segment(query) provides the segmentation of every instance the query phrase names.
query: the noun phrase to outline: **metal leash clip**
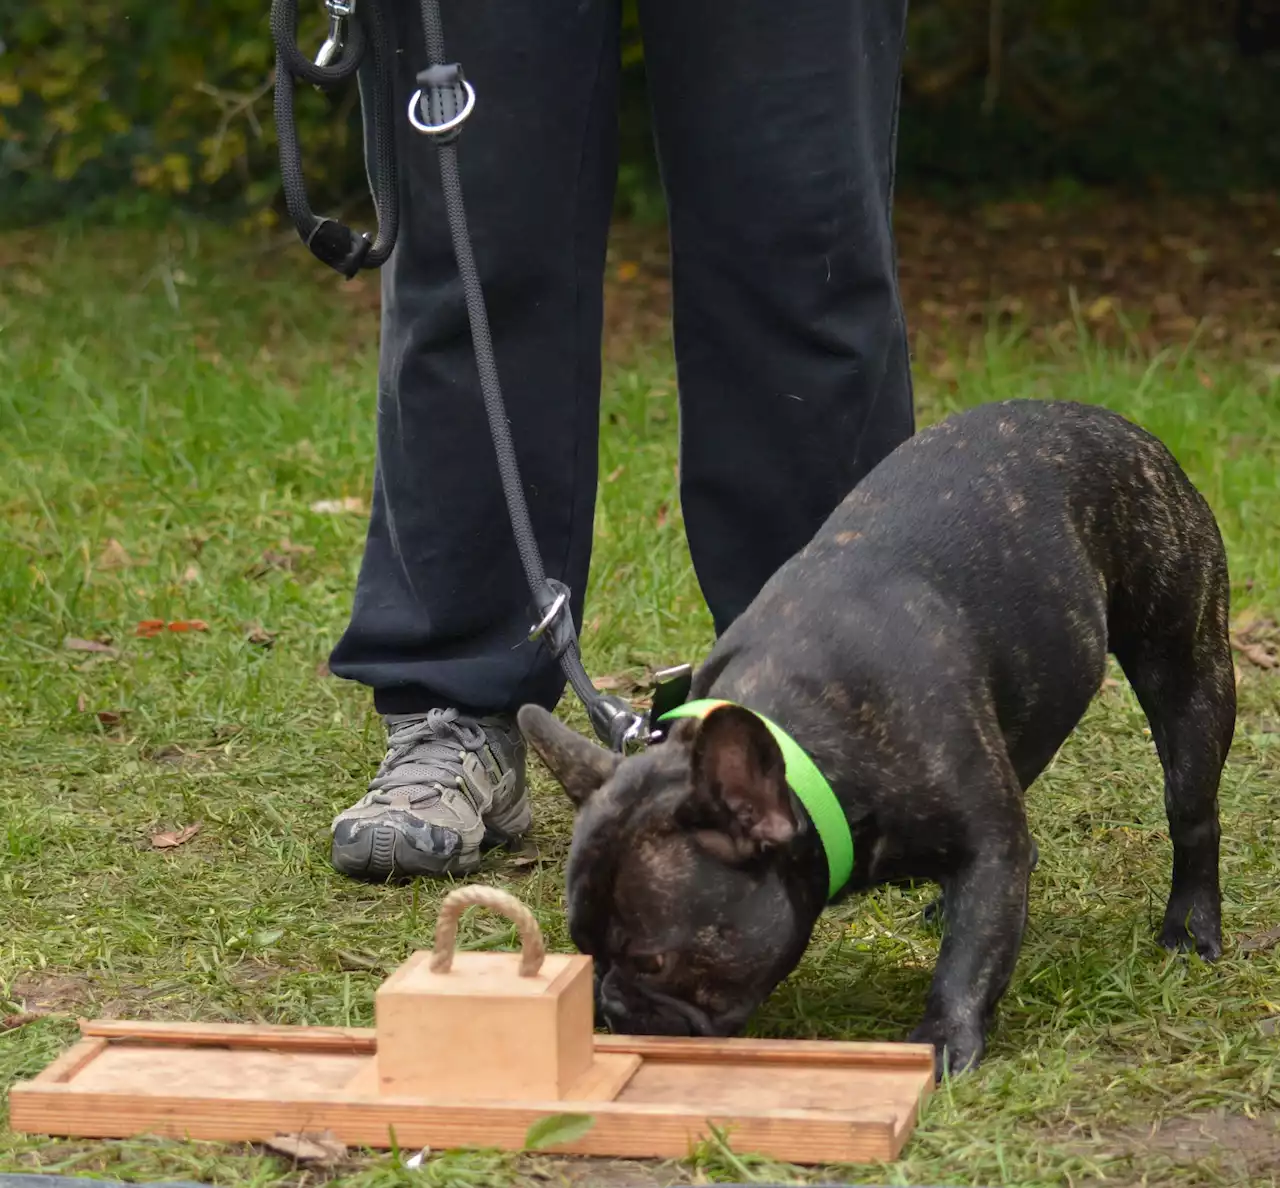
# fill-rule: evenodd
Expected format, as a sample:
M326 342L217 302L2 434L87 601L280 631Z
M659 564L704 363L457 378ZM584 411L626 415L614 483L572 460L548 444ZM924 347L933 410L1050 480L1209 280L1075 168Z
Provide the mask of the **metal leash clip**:
M685 663L655 672L654 688L646 726L645 745L661 742L666 736L668 727L660 722L662 716L688 701L692 683L693 670L692 665Z
M325 7L329 15L329 27L327 36L315 58L315 65L323 68L332 65L341 55L346 43L348 21L354 17L356 4L356 0L325 0Z

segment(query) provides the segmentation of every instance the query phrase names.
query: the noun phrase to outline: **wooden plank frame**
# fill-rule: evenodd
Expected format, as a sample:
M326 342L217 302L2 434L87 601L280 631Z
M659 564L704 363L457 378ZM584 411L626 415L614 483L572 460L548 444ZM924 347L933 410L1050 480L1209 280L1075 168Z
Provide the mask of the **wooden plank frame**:
M17 1131L79 1137L130 1137L141 1135L227 1141L262 1141L280 1133L331 1131L340 1141L353 1146L522 1149L530 1125L552 1114L585 1113L595 1120L584 1136L553 1153L631 1158L680 1158L709 1133L709 1122L726 1131L734 1149L803 1165L896 1160L933 1086L934 1052L930 1045L595 1036L597 1056L637 1058L628 1080L614 1100L525 1102L426 1101L378 1094L369 1075L376 1052L375 1029L91 1021L81 1023L82 1039L35 1078L11 1088L10 1125ZM799 1109L788 1104L791 1093L808 1102Z

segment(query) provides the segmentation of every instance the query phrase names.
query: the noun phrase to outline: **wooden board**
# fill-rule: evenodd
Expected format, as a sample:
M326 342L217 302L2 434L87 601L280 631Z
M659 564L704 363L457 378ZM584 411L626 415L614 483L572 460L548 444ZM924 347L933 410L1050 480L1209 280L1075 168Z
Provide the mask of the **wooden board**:
M726 1130L733 1149L806 1164L896 1159L933 1085L933 1049L926 1045L596 1036L594 1077L580 1092L597 1100L465 1103L447 1098L447 1077L438 1101L379 1095L372 1071L376 1046L374 1030L101 1021L82 1023L83 1039L32 1080L11 1088L10 1124L16 1131L78 1137L131 1137L141 1135L228 1141L261 1141L280 1133L331 1131L344 1144L386 1148L394 1142L404 1148L496 1147L519 1150L532 1123L555 1113L586 1113L595 1121L583 1138L556 1150L561 1153L636 1158L680 1158L709 1133L708 1121Z

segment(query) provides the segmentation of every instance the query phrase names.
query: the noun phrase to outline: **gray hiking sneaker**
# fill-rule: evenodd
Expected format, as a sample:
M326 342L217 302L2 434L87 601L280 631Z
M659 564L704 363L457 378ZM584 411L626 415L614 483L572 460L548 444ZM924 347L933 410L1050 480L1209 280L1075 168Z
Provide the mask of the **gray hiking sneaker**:
M454 710L435 710L422 714L387 717L388 751L365 797L332 821L332 863L339 872L355 878L382 881L395 877L468 873L478 866L482 851L522 836L530 828L531 816L525 785L526 744L516 724L509 718L471 719Z

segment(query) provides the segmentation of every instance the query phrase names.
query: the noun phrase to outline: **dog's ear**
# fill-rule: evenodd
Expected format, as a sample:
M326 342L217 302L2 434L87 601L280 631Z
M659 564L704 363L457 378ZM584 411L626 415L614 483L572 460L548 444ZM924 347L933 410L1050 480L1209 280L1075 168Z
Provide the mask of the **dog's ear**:
M693 743L691 759L693 785L692 804L703 825L694 832L700 844L727 861L743 860L771 847L784 845L794 837L798 828L785 775L785 761L777 742L763 722L752 712L733 705L716 708L703 720Z
M621 756L602 747L572 730L540 706L526 703L519 711L517 717L522 734L537 752L554 777L561 783L566 793L575 806L580 807L611 777L621 760Z

